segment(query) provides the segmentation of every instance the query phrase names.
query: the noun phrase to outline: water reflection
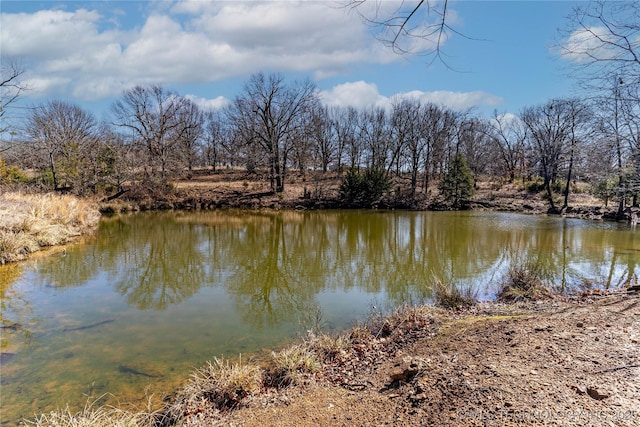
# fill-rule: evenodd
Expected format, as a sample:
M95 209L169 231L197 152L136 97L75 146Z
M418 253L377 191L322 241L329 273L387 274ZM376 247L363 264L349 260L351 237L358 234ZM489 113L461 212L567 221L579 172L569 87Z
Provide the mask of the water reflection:
M279 212L257 213L217 211L201 213L171 213L117 217L103 221L99 238L89 254L80 248L73 249L66 256L41 269L41 278L56 286L79 286L102 270L106 271L116 290L127 297L130 304L141 309L163 309L197 293L202 286L224 286L235 298L246 319L258 325L272 325L280 320L289 321L314 306L314 294L330 290L347 291L354 288L373 294L385 292L392 303L428 297L430 281L441 279L465 282L479 277L493 279L511 263L525 262L536 265L553 286L561 291L594 280L606 287L618 286L634 275L637 259L632 232L616 224L594 226L583 221L540 217L458 213L363 212Z
M576 220L501 214L341 211L331 212L261 212L216 211L142 214L112 217L102 220L98 235L92 244L70 248L65 256L42 262L38 269L39 284L59 289L81 286L91 280L105 280L135 308L163 310L197 294L202 287L222 287L232 296L244 320L257 328L273 326L279 322L303 321L317 306L316 297L319 293L357 291L373 295L384 294L391 304L428 299L433 280L453 281L461 285L475 284L482 295L489 296L503 272L513 263L535 264L553 287L560 291L597 284L606 287L620 286L634 275L639 253L633 239L634 233L623 225L592 223Z
M406 302L421 302L431 297L431 285L437 280L462 286L474 286L480 297L492 297L503 273L514 263L533 263L545 273L548 284L557 289L621 286L635 276L640 247L628 225L519 215L473 212L382 212L360 211L282 212L231 211L142 213L104 218L95 237L84 244L68 247L65 253L22 265L14 270L0 269L2 320L22 324L22 330L2 334L2 351L13 355L2 360L3 403L2 423L70 402L76 409L86 403L86 392L111 392L118 398L143 396L152 379L122 374L120 366L163 373L162 378L153 378L154 387L176 387L193 367L221 354L236 355L278 345L312 322L319 310L327 323L339 329L366 315L372 301L391 306Z

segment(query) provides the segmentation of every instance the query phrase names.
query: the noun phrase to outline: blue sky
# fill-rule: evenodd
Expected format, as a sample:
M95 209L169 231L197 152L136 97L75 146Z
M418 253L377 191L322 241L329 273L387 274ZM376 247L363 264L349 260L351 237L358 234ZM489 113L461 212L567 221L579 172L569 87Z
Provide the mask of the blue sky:
M212 1L208 0L162 1L1 1L1 52L3 60L17 59L26 67L24 78L30 89L20 100L25 105L33 105L53 98L76 103L101 117L122 91L135 85L156 83L191 97L204 107L220 106L240 93L244 81L254 72L279 72L291 79L310 77L314 81L327 105L388 105L393 96L412 96L460 109L475 107L479 114L490 115L492 111L517 113L524 107L571 95L572 82L566 75L567 61L554 53L553 44L559 38L557 29L566 26L565 18L579 2L561 1L450 1L449 6L449 25L469 38L453 34L441 45L450 67L426 57L396 54L373 36L371 28L355 13L340 7L341 1ZM398 6L396 1L368 0L360 11L370 17L375 9L383 15Z

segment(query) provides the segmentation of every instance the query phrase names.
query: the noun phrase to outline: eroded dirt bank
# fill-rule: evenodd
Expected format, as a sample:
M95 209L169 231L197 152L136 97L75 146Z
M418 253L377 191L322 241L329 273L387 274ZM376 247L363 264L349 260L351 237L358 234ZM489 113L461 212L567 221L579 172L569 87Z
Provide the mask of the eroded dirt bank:
M488 426L533 425L585 426L640 426L640 299L637 293L622 296L587 296L569 301L557 299L527 306L489 305L452 315L437 311L422 319L408 319L392 331L355 345L320 372L311 376L302 384L282 391L252 398L248 405L223 418L191 417L191 425L276 426L368 426L389 425Z

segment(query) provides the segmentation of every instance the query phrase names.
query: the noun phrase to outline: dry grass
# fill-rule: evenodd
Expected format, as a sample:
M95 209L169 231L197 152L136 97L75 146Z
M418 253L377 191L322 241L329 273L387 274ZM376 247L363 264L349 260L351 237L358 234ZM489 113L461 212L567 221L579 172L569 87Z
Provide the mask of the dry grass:
M433 290L435 302L436 306L449 309L470 307L476 304L476 298L471 288L466 288L461 291L458 286L452 285L447 286L440 281L436 281Z
M89 233L94 230L99 220L100 216L96 206L92 202L67 195L47 194L29 194L17 192L7 192L0 194L0 264L23 260L31 253L44 247L65 244L75 237Z
M500 290L497 295L498 301L515 302L526 300L538 300L551 298L551 294L547 288L543 283L540 274L534 266L521 264L512 266L502 279Z
M307 345L311 351L317 355L321 359L330 361L335 360L338 356L342 355L350 348L353 343L350 334L341 334L336 336L322 333L317 335L310 332L307 341Z
M214 362L209 362L202 368L195 370L186 384L178 393L176 397L166 410L170 421L168 425L179 425L182 420L202 412L202 408L206 407L218 413L225 412L238 406L242 400L250 396L259 394L263 387L264 372L260 367L254 364L243 364L241 359L237 362L232 363L228 360L214 358Z
M307 343L290 346L278 352L272 352L272 360L273 366L270 370L272 380L277 387L285 386L297 383L301 377L305 374L318 372L321 368L321 364L317 356Z
M158 421L158 413L151 411L129 411L110 406L106 406L94 405L101 399L98 399L87 404L83 410L74 414L67 408L63 410L53 411L47 414L42 414L32 421L25 421L27 425L31 425L37 427L151 427L156 425Z

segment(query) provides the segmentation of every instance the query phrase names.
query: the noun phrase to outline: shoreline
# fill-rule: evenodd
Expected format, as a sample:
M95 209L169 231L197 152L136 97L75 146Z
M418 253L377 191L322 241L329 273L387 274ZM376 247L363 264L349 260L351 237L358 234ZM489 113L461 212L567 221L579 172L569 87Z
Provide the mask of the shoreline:
M317 210L346 208L340 203L339 190L342 176L335 173L313 176L292 176L284 192L275 194L270 191L267 182L237 171L212 172L203 171L192 180L177 181L165 192L150 189L132 188L101 200L77 197L49 192L44 194L15 191L6 191L0 194L0 265L27 259L30 254L44 248L66 244L81 236L90 235L96 230L101 214L164 210L209 210L226 208L256 210ZM603 204L588 194L585 188L571 194L569 206L560 213L548 213L548 204L539 193L530 192L520 183L502 184L479 181L475 195L469 201L468 210L484 210L539 215L558 215L564 217L600 221L629 221L640 212L640 208L626 208L622 218L618 217L616 210ZM405 183L399 179L392 191L368 209L387 210L442 211L448 208L434 195L438 191L420 192L414 197L407 197Z
M119 425L154 426L260 426L339 425L343 426L414 425L469 426L482 425L547 425L554 422L569 426L599 425L634 426L640 422L640 351L640 295L637 290L624 292L591 292L572 297L548 296L538 300L525 298L514 302L485 301L471 306L446 309L431 305L403 306L336 335L313 331L285 348L247 360L215 359L194 371L181 388L165 398L163 407L155 410L125 410L92 404L78 413L65 412L44 414L31 423L36 426L55 424L61 426L92 425L105 427Z
M113 408L118 417L130 417L137 420L135 425L262 425L267 418L277 425L300 425L310 422L328 425L379 425L382 419L393 412L395 418L384 421L396 425L415 425L425 418L438 425L477 425L479 421L500 420L500 424L537 425L564 418L569 410L590 414L564 425L584 425L585 417L601 411L613 425L631 425L640 420L640 401L627 397L635 393L640 397L640 388L627 384L622 394L621 412L599 404L611 402L617 388L608 382L604 388L597 384L601 378L587 375L582 382L568 384L569 379L562 377L561 395L565 398L585 397L568 410L553 402L544 401L544 409L531 401L525 406L495 396L478 406L453 408L457 393L465 393L467 386L458 383L460 378L481 383L495 369L485 363L483 371L474 371L467 368L493 344L483 339L493 334L502 347L492 349L503 356L510 355L513 341L524 347L531 332L554 332L546 337L553 342L566 327L591 324L602 323L587 327L612 331L611 316L618 316L610 307L622 307L629 312L626 325L609 344L606 351L624 354L624 364L601 369L625 374L638 372L640 349L640 310L637 291L631 292L594 292L571 298L556 296L552 299L514 304L485 303L467 308L444 310L429 305L400 308L374 325L363 326L338 336L329 336L317 331L291 347L272 353L272 358L252 360L250 365L215 359L208 366L198 369L182 389L176 391L166 407L155 411L131 412ZM64 199L63 208L51 209L54 228L66 224L73 232L65 236L66 242L93 232L100 218L96 204L88 200L84 208L69 208L83 201L75 198L46 195L24 212L41 212L34 216L39 220L44 216L44 206ZM542 200L504 198L487 203L478 198L472 210L492 210L523 213L541 214ZM451 347L448 351L468 360L465 366L449 366L446 358L434 364L427 350L437 353L438 346L454 336L464 342L476 342L477 348ZM300 198L292 191L286 196L265 195L253 209L287 209ZM234 371L254 379L254 384L222 392L218 380ZM110 420L114 414L109 408L91 407L92 413L64 414L70 427L77 420L100 416ZM566 216L580 212L579 218L599 220L604 218L587 216L604 211L601 207L586 205L571 209ZM453 381L460 390L449 396L447 387L429 377L431 371L441 365L449 370L438 374L441 381ZM503 330L508 326L515 330L521 322L552 324L551 329L534 326L523 335ZM540 372L541 367L536 364L515 367L520 381ZM575 360L577 350L559 345L554 348L554 357ZM22 220L14 223L42 233L46 226ZM522 351L520 357L541 353L544 341ZM559 318L569 312L584 316L572 324ZM60 211L77 213L74 220L61 220ZM594 360L602 359L597 365L607 362L607 353L600 349ZM48 415L42 414L34 425L49 425ZM485 392L471 387L471 395L494 392L491 384ZM544 419L539 411L543 409L555 414L553 419ZM196 399L186 389L204 386L206 391L196 390ZM106 426L115 425L108 420L90 425ZM589 306L600 314L586 317ZM431 407L438 402L445 402L434 413ZM496 398L502 403L500 408L491 406ZM638 403L638 411L624 407ZM18 204L23 210L27 203L21 199ZM358 407L364 415L353 415ZM234 192L224 193L230 201ZM315 412L311 419L305 416L310 411ZM625 380L616 374L616 382ZM551 376L545 384L554 384ZM204 209L195 204L190 209ZM26 258L33 251L23 251ZM563 335L561 341L571 339ZM0 217L5 222L9 215Z
M97 228L101 215L96 204L92 201L71 196L51 193L39 194L32 194L20 192L5 192L0 194L0 265L26 260L31 255L42 250L63 245L93 233Z
M238 171L201 171L191 180L180 180L175 182L165 191L150 189L132 188L116 197L105 198L98 204L102 213L117 213L154 210L204 210L230 208L238 209L305 210L340 209L350 208L341 202L339 190L343 177L337 173L308 174L304 175L296 174L288 179L288 183L283 192L274 194L266 181L258 179L253 175ZM591 220L630 221L633 208L627 208L621 218L617 214L616 207L608 206L590 194L588 184L584 183L575 184L575 191L570 193L568 207L559 212L549 213L549 205L543 193L528 190L524 183L496 183L488 181L477 181L475 194L468 202L467 210L485 210L540 215L554 215ZM379 200L363 209L390 210L441 211L450 209L438 195L438 188L421 189L412 197L406 180L401 177L395 178L393 189Z

